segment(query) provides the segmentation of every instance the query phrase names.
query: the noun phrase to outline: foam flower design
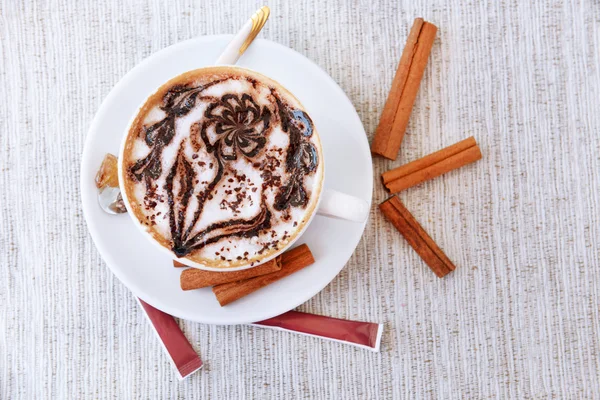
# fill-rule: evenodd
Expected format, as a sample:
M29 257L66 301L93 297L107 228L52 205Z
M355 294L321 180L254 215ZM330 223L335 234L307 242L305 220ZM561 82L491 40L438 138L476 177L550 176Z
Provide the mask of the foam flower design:
M205 112L205 116L210 122L215 124L216 142L211 144L205 133L203 138L209 148L218 148L219 154L224 160L237 160L239 153L248 158L253 158L262 150L266 143L266 134L269 127L271 113L267 107L261 108L249 94L244 94L240 97L236 94L225 94L220 100L209 105Z

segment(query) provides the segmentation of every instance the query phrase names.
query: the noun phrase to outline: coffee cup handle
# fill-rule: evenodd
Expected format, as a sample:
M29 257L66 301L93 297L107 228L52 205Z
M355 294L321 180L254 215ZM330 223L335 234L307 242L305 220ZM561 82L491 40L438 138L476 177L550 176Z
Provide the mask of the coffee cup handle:
M321 198L317 213L319 215L340 219L356 222L364 222L367 218L369 214L369 206L368 202L362 199L340 192L330 189L324 189Z

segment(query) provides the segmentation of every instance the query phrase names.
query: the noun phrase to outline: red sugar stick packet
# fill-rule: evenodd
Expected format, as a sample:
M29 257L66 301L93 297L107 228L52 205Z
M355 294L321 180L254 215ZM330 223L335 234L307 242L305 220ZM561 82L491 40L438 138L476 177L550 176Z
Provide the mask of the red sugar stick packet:
M172 316L155 308L136 297L137 300L154 329L163 347L176 371L180 380L184 379L202 368L203 364L200 358L187 339Z
M251 324L250 325L254 326L271 328L282 331L293 332L319 338L352 345L373 351L378 352L380 348L381 337L383 330L383 324L372 323L368 322L345 320L324 316L295 311L290 311L278 316L262 321Z

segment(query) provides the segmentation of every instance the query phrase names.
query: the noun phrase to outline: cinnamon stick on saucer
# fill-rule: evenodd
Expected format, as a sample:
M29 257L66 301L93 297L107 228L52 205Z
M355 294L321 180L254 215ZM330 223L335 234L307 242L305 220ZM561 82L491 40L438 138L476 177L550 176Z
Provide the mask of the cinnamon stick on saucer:
M278 257L281 263L281 269L278 271L237 282L226 283L214 286L213 291L222 307L268 285L296 272L309 265L314 264L314 258L308 246L304 244L287 251Z
M385 217L390 221L425 262L440 279L457 268L443 252L396 196L393 196L379 206Z
M281 262L276 258L255 267L239 271L222 272L201 270L196 268L189 268L181 272L180 281L180 285L183 290L189 290L212 286L220 284L243 280L258 276L267 274L281 270Z
M481 152L474 138L470 137L462 141L407 164L386 172L382 174L382 179L385 186L391 193L395 193L446 173L450 171L474 162L482 158Z
M409 119L419 87L437 31L437 27L421 18L416 18L411 29L394 78L391 89L384 107L371 147L371 152L392 160L396 160L408 123Z

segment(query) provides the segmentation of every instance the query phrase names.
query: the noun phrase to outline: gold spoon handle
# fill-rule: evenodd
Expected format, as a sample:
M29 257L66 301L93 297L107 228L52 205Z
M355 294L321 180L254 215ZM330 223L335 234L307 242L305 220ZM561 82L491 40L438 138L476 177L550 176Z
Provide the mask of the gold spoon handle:
M227 46L215 64L218 65L232 65L236 63L239 58L247 49L267 22L270 14L270 10L268 6L263 6L253 14Z
M240 48L239 51L240 56L242 55L260 32L266 23L270 15L270 10L268 6L263 6L253 14L251 18L252 26L250 33L245 41Z

